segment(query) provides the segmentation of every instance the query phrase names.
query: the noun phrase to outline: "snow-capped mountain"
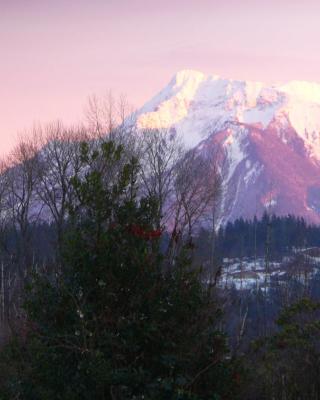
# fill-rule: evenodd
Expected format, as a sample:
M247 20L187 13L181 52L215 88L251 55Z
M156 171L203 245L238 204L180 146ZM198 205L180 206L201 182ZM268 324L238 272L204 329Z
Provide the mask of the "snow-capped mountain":
M223 156L220 163L223 180L223 194L220 206L220 223L239 217L251 217L255 214L260 215L266 208L275 213L281 215L290 213L303 216L309 221L320 223L320 84L307 82L297 81L271 86L263 83L225 79L195 71L187 70L177 73L168 85L137 112L135 123L138 128L166 128L174 130L182 136L187 146L207 150L219 148Z

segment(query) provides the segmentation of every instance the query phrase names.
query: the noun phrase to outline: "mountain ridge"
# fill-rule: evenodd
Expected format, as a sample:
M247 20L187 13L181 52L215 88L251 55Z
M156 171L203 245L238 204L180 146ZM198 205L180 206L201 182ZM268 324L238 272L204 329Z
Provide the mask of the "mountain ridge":
M149 129L162 128L174 130L180 135L188 148L201 147L221 149L224 156L220 166L223 179L222 199L219 208L219 222L224 223L242 216L250 218L255 214L261 215L265 209L282 215L291 213L305 217L310 222L320 223L320 153L320 84L312 82L300 81L269 85L259 82L225 79L215 75L208 75L192 70L184 70L176 73L167 86L142 107L136 114L135 125L141 129Z

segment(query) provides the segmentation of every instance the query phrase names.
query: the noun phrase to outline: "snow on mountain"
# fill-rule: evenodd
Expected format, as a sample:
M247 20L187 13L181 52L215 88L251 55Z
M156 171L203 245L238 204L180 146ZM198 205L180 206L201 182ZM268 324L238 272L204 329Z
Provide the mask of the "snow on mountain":
M135 124L139 128L168 128L173 129L182 136L187 147L212 148L221 148L224 155L221 165L221 170L224 180L223 194L220 206L220 221L225 222L240 216L251 217L255 214L260 214L267 208L278 214L292 213L303 216L314 222L320 222L320 84L296 81L277 85L267 85L261 82L254 82L225 79L215 75L206 75L200 72L189 70L185 70L177 73L167 86L137 112Z

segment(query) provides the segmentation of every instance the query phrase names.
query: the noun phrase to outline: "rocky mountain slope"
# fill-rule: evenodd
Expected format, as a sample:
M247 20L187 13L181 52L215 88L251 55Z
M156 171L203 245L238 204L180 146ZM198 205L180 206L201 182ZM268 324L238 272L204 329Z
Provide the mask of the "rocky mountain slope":
M320 223L320 84L295 81L279 85L267 85L260 82L254 82L223 79L217 76L204 75L200 72L187 70L177 73L168 85L137 112L135 123L138 128L167 128L179 133L188 147L198 147L200 151L219 151L219 162L223 179L223 194L219 208L219 220L223 223L241 216L251 218L254 214L261 215L266 208L279 215L292 214L304 216L310 222Z

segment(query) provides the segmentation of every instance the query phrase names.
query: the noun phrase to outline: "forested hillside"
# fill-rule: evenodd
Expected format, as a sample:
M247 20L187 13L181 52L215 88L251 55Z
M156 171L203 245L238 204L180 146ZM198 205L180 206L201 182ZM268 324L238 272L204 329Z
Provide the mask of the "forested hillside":
M320 227L316 225L310 225L301 217L297 217L293 215L283 216L270 215L266 212L261 219L254 218L253 220L238 219L233 222L229 222L224 226L219 229L217 237L217 251L224 257L244 257L265 256L267 246L272 259L276 259L285 255L291 254L293 250L314 247L320 247Z

